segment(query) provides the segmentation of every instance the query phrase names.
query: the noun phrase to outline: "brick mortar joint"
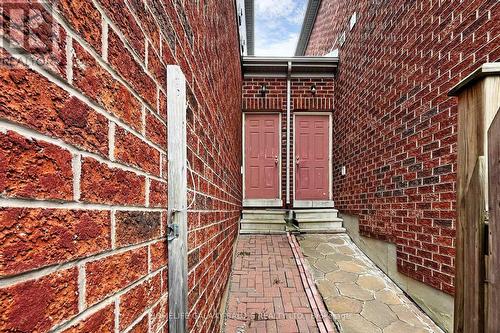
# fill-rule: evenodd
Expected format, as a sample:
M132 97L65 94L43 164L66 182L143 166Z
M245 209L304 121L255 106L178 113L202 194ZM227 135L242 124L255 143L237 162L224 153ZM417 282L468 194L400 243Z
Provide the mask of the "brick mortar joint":
M43 141L51 144L70 152L73 156L77 156L91 158L101 163L106 165L110 168L131 172L139 176L150 178L163 183L167 183L165 179L155 176L135 167L106 159L102 156L98 154L84 150L60 139L51 137L26 127L3 120L0 120L0 130L5 131L12 131L28 139Z
M13 275L0 278L0 288L6 287L23 282L42 278L59 271L75 268L79 268L80 266L84 266L89 263L101 260L131 251L147 247L160 241L166 241L166 236L161 236L157 238L145 241L141 243L127 245L116 249L109 249L105 251L97 253L87 257L77 258L61 263L56 263L41 267Z
M11 56L25 65L32 70L41 75L71 95L76 97L98 113L110 121L114 122L147 144L161 153L166 153L166 149L162 148L145 137L142 137L141 134L124 122L116 116L110 113L97 103L67 82L55 75L36 63L31 57L31 55L28 55L31 61L26 60L26 55L17 54L10 46L10 41L4 37L2 37L3 46ZM160 122L166 127L166 123L155 113L157 112L150 110L150 113L155 115Z
M100 54L93 49L76 31L74 31L64 16L52 7L54 6L42 2L42 5L48 13L50 13L57 23L59 23L64 29L67 35L79 43L83 48L87 52L96 60L100 67L105 69L113 78L117 80L126 87L128 91L144 105L149 106L146 100L131 87L129 83L123 78L102 58ZM140 65L145 73L158 85L156 81L152 78L150 73L145 68L143 63L136 58L135 52L130 52L133 56L134 60ZM123 36L119 29L117 33L121 41ZM156 112L148 107L148 108L152 113L156 114ZM124 43L128 51L134 50L129 48ZM101 18L105 18L104 17L101 13ZM113 22L111 20L107 23ZM161 118L159 118L162 122Z
M114 303L115 305L115 329L119 328L120 310L119 304L120 302L120 297L144 282L147 280L152 278L159 274L161 275L161 271L167 266L165 266L143 276L129 285L102 300L74 316L70 319L52 328L51 332L56 333L62 333L67 329L79 323L88 318L92 315L103 309L107 306ZM146 312L150 310L161 302L161 296L160 299L150 306Z

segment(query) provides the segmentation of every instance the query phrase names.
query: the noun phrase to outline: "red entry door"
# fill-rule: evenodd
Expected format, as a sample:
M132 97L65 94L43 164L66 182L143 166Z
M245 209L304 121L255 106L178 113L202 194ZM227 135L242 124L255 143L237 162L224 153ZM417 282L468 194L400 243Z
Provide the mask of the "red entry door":
M280 151L279 146L279 114L245 114L245 199L279 199L279 155Z
M295 115L295 200L329 200L330 193L329 176L329 139L329 115Z

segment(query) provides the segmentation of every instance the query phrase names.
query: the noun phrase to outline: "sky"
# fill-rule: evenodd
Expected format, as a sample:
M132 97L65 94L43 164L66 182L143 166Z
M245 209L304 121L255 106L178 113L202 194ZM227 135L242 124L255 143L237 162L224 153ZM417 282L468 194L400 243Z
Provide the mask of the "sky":
M254 7L255 13L255 21L254 25L255 31L255 55L262 56L293 56L294 54L303 19L307 4L307 0L255 0Z

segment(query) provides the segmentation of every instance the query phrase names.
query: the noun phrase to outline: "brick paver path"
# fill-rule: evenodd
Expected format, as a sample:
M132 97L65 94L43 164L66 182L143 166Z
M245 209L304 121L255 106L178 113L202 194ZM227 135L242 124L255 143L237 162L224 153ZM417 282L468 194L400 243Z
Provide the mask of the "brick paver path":
M237 254L232 273L229 300L226 311L225 332L318 332L317 326L290 246L286 235L240 235L237 244Z
M303 253L312 272L317 286L341 333L442 333L441 329L400 290L398 286L383 273L351 240L347 235L307 235L297 237Z

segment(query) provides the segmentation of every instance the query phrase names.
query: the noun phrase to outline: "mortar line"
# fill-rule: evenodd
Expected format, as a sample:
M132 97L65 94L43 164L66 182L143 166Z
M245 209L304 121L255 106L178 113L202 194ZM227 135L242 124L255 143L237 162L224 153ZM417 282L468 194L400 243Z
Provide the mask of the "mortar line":
M74 96L85 103L99 114L113 121L151 146L159 151L166 153L166 150L157 145L146 138L141 136L139 132L138 132L119 118L108 111L57 75L46 69L35 61L32 57L32 55L25 52L23 53L18 50L14 50L9 40L2 36L1 39L2 45L12 57L25 65L32 70L48 79L48 80L67 92L70 96ZM167 123L162 119L158 118L165 127ZM150 113L158 116L155 111L150 110Z
M68 201L69 202L59 201L43 200L19 198L12 198L0 197L0 207L17 208L36 208L57 209L80 210L104 210L106 211L115 209L121 211L134 211L157 212L161 212L167 210L167 207L155 207L133 206L125 206L109 204L110 205Z
M61 139L51 137L26 127L11 122L6 120L0 119L0 130L6 130L13 131L27 138L43 141L57 146L68 151L74 155L79 155L92 158L102 164L106 164L108 167L131 172L137 175L154 179L161 182L166 183L166 180L131 166L107 159L97 153L89 152L67 143Z
M84 319L88 318L93 314L111 304L115 302L115 310L119 309L119 305L120 297L140 284L145 281L157 275L157 274L161 274L161 270L166 268L162 267L153 272L147 274L133 283L124 288L112 295L91 306L84 311L80 313L68 320L58 325L50 330L49 333L57 333L62 332L75 324L80 322ZM115 326L119 324L119 310L117 315L115 311ZM116 320L118 316L118 322Z
M77 267L78 265L82 265L116 255L148 246L162 240L167 239L164 237L159 237L159 238L136 244L129 245L118 249L108 249L102 252L86 257L73 259L63 263L57 263L38 268L25 272L14 275L3 277L0 278L0 288L26 281L37 279L39 279L52 273Z

